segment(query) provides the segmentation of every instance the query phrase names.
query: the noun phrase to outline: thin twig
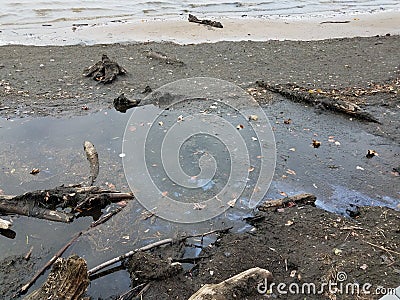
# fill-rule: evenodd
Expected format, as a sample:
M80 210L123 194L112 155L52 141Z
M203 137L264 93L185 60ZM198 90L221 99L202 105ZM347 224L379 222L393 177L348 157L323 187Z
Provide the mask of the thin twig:
M93 268L88 271L88 275L90 276L99 271L107 267L123 260L132 256L136 253L141 251L145 251L167 244L178 243L184 241L189 238L198 237L202 237L216 233L225 232L231 229L233 227L229 227L229 228L213 230L205 233L185 236L177 239L170 238L164 239L136 249L130 251L120 256L107 261Z
M98 220L91 223L90 228L93 228L105 222L113 216L119 212L124 208L122 207L118 207L118 208L110 212L105 215L104 215L99 219Z
M136 299L142 299L143 294L149 289L151 283L147 283L145 287L141 290L135 298Z
M29 250L24 257L25 260L29 260L30 258L34 247L32 245Z
M389 249L387 249L382 246L371 243L367 241L363 241L366 243L372 246L380 249L387 252L392 253L399 255L400 255L400 253Z
M133 296L133 292L135 291L146 284L147 283L143 283L141 284L140 284L129 290L123 294L117 299L119 300L121 300L130 299L126 297L131 297Z

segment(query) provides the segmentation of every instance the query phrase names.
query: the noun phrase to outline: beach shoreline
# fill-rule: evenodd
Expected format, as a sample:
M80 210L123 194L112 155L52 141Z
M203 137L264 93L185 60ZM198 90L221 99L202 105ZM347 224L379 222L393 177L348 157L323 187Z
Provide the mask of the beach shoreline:
M245 41L290 40L320 40L338 38L365 37L380 35L400 35L400 29L399 23L400 17L400 11L357 14L344 14L333 16L302 18L223 18L213 19L222 23L225 28L217 28L188 22L186 16L176 20L172 19L140 20L115 20L98 23L91 21L82 23L66 22L43 24L33 24L17 27L10 25L3 25L0 34L0 45L14 44L44 46L55 45L59 46L66 45L85 45L125 43L160 42L171 42L179 44L208 43L222 41Z

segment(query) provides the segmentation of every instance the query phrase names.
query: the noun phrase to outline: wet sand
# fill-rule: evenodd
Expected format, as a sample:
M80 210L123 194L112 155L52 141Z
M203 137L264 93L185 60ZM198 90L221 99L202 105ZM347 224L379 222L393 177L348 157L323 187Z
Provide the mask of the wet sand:
M242 18L238 19L230 18L213 19L222 23L225 28L221 29L187 22L187 15L178 20L118 20L98 23L91 21L75 24L71 21L51 24L37 24L22 26L17 29L7 24L1 28L0 39L0 45L13 44L36 45L70 45L79 44L92 45L102 43L119 43L156 42L172 42L180 44L186 44L225 41L238 41L295 40L317 40L350 37L365 37L388 34L395 35L400 34L400 12L382 12L372 14L368 13L351 15L341 14L334 16L303 18L268 17L264 18Z
M127 97L140 99L144 98L142 92L147 85L154 89L179 79L199 76L214 77L229 81L245 89L254 87L257 80L263 80L273 84L295 83L301 86L317 89L324 89L354 87L366 88L372 83L384 83L397 78L400 64L398 53L400 46L400 36L379 36L366 38L351 38L308 41L224 42L183 45L168 43L114 44L88 46L55 46L43 47L21 46L0 46L1 61L0 115L4 117L36 116L51 115L56 116L85 114L112 106L112 100L124 91ZM387 135L395 140L399 138L398 95L381 94L369 96L361 105L382 122L381 126L366 124L371 132ZM100 60L103 53L115 60L129 72L125 75L119 77L113 84L103 85L83 76L83 69ZM184 65L172 65L145 57L147 50L160 51L171 57L183 61ZM86 105L89 110L82 110Z

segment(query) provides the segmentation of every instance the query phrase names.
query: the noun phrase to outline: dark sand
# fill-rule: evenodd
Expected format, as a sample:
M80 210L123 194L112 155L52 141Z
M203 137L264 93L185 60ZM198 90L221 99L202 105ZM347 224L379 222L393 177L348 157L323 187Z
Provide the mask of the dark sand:
M259 42L224 42L182 46L166 43L149 43L145 44L50 47L6 46L0 47L1 60L0 113L2 117L69 116L86 114L112 106L112 100L122 92L129 98L144 98L142 92L147 85L154 89L178 79L199 76L217 77L235 83L245 89L256 88L255 98L263 104L289 100L257 88L255 81L262 80L272 83L293 83L313 89L320 89L355 87L368 88L370 83L388 83L399 77L400 55L400 36L382 36L380 37L341 39L307 42L279 41ZM143 299L186 299L203 284L218 282L251 267L258 266L268 269L274 274L276 282L313 282L317 284L325 280L334 280L338 271L346 272L350 282L370 283L374 286L396 287L400 284L399 245L400 212L385 208L370 208L361 210L361 216L355 221L310 206L302 209L296 207L277 212L264 213L264 218L253 232L240 235L236 234L226 235L210 250L205 253L211 256L202 262L194 272L153 282ZM379 93L361 98L361 106L383 124L356 121L356 126L343 126L344 130L362 130L382 136L395 145L400 142L399 117L400 98L398 93ZM104 85L82 76L83 69L99 60L104 52L128 70L128 74L120 77L112 84ZM146 58L143 51L149 49L161 51L184 62L184 66L167 64ZM396 194L398 173L386 170L375 184ZM379 295L366 295L362 296L325 294L307 296L306 299L379 299ZM11 292L6 287L12 285L14 290L16 286L26 282L26 276L21 276L20 280L3 278L3 292ZM277 176L284 174L286 158L280 155L277 162ZM344 124L343 117L333 112L322 112L325 117L338 118L340 127ZM168 248L156 253L165 258L175 255L174 250ZM304 295L279 295L279 299L305 299ZM392 166L397 167L400 153L392 153ZM2 273L16 272L7 264L2 267ZM255 293L247 299L258 299L263 298ZM349 171L345 178L352 182L353 175ZM307 180L307 176L299 174L298 180ZM368 180L373 180L375 175L368 173ZM314 117L316 108L308 108ZM32 269L38 268L45 262L41 262ZM366 242L383 247L383 250ZM82 110L85 105L90 110ZM335 247L343 252L335 252Z
M254 86L256 80L263 80L273 83L295 83L312 88L340 88L352 86L366 88L370 82L383 83L397 77L400 60L398 53L400 46L400 36L342 39L316 41L220 42L213 44L202 44L181 46L169 43L154 43L127 45L114 44L110 45L53 47L9 46L0 47L2 60L0 70L0 115L6 117L15 117L17 111L22 115L40 116L45 115L71 115L82 114L108 107L119 93L124 92L128 98L143 98L142 91L148 85L154 89L179 79L199 76L214 77L230 81L244 88ZM398 97L380 94L379 97L369 97L366 102L367 108L384 124L380 127L370 126L372 131L385 133L395 139L399 139L399 117L386 115L386 109L398 110ZM104 52L128 70L128 74L111 85L102 85L81 75L84 68L98 61ZM184 66L170 65L146 58L143 51L151 49L163 52L184 62ZM89 106L89 111L81 111L84 105Z

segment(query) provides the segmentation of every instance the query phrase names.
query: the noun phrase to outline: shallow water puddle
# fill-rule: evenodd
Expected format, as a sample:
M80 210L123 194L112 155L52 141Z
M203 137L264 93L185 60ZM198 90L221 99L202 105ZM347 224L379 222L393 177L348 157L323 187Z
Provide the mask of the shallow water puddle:
M121 142L123 133L125 116L111 111L67 119L45 118L29 119L0 120L0 189L2 194L17 195L29 191L52 188L64 184L87 182L89 174L89 166L84 153L82 144L85 139L93 141L101 154L100 158L101 170L100 179L103 186L109 177L110 183L117 184L114 180L119 180L118 185L123 187L123 176L110 176L109 172L115 174L121 170L121 163L118 155L121 150ZM14 254L22 254L27 252L31 246L34 246L33 256L51 257L62 244L67 242L74 233L86 228L90 222L90 218L80 218L70 224L64 224L24 217L15 217L12 229L16 232L16 236L12 241L0 235L0 252L1 258ZM41 171L35 175L29 174L33 168L37 168Z
M118 190L129 191L122 166L122 143L124 131L130 114L123 114L110 110L80 117L58 119L50 117L31 119L0 120L0 146L2 150L0 154L0 187L2 194L15 195L34 190L52 188L62 184L87 183L90 169L83 148L83 141L90 140L95 146L99 154L100 172L96 184L105 188L116 186ZM242 217L248 215L248 210L229 211L219 220L184 226L153 217L147 213L135 199L121 212L106 223L80 238L65 254L75 253L85 258L91 268L117 255L166 237L170 237L181 231L192 232L204 232L218 227L228 227L233 222L236 230L241 231L250 227L241 221ZM74 233L86 229L92 220L91 218L80 218L69 224L57 223L25 217L13 217L14 221L13 229L16 233L15 239L10 239L0 235L0 259L15 254L24 255L33 246L33 256L42 258L43 263L51 258L71 237ZM126 272L118 272L112 276L105 277L106 285L101 278L91 284L91 294L102 296L114 292L115 287L126 288L127 278ZM195 140L184 146L181 155L184 159L183 166L193 170L199 168L190 162L193 158L193 151L200 153ZM218 178L207 180L200 179L195 182L198 188L205 193L213 193L213 189L218 183ZM179 188L168 191L179 198L185 193ZM154 166L152 172L155 177L165 176L158 167ZM213 140L210 144L215 146L213 151L217 158L220 145ZM29 174L35 167L41 171L35 175ZM203 240L204 244L211 243L213 236ZM192 243L200 243L195 239ZM154 144L159 143L155 138Z
M265 198L278 198L303 192L311 192L318 196L317 205L330 211L344 213L349 204L361 205L382 205L398 209L399 201L398 177L393 176L390 171L396 164L400 147L389 140L366 133L359 124L330 113L321 113L301 105L285 102L277 102L264 108L274 129L277 146L277 163L274 180ZM50 188L63 184L88 182L89 168L82 145L83 141L90 140L96 146L100 161L100 173L96 184L106 188L114 186L123 191L129 191L122 164L122 142L126 125L135 126L128 122L131 113L123 114L113 111L104 111L94 114L66 119L44 118L30 119L0 120L0 191L5 194L18 194L37 189ZM90 268L116 256L159 239L173 236L179 232L205 232L212 229L234 225L236 231L241 232L251 229L241 219L251 214L246 198L240 198L233 209L225 211L220 217L201 223L180 225L149 215L136 200L130 202L124 210L103 225L91 231L70 247L66 254L76 253L86 259ZM15 254L24 254L34 245L33 255L42 257L43 264L78 231L88 228L91 218L81 218L70 224L63 224L23 217L14 218L13 230L17 233L13 240L0 235L0 258ZM190 173L199 171L199 157L207 151L220 165L215 177L195 179L198 190L187 192L180 187L169 188L168 193L179 199L184 196L189 201L199 195L211 195L226 182L224 174L230 170L230 163L222 146L217 139L196 137L183 144L179 151L182 167ZM104 277L91 282L90 295L104 297L126 290L129 284L126 272L118 272L110 276ZM154 147L159 146L161 134L166 126L179 118L179 111L171 112L156 124L156 130L150 143ZM167 175L160 167L161 162L154 156L149 172L164 183ZM365 157L367 149L375 149L380 155L369 159ZM311 146L312 138L322 142L318 149ZM253 135L250 131L241 130L250 140ZM29 173L33 168L41 169L36 176ZM155 107L137 108L145 111ZM289 124L283 123L289 118L293 121ZM213 236L204 242L211 243ZM188 252L188 256L199 254Z
M395 142L389 139L371 134L365 131L362 123L350 120L344 116L286 101L280 101L264 109L270 117L271 123L275 123L275 135L277 146L277 163L274 180L269 193L275 197L281 197L280 191L290 195L302 192L314 193L317 197L317 206L332 212L344 214L351 204L362 206L386 206L391 208L400 209L400 190L398 182L399 178L392 170L400 164L400 146ZM370 158L366 157L368 149L374 150L380 155ZM312 147L312 139L321 142L321 146L317 148ZM284 123L291 118L290 124Z

